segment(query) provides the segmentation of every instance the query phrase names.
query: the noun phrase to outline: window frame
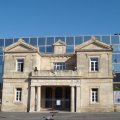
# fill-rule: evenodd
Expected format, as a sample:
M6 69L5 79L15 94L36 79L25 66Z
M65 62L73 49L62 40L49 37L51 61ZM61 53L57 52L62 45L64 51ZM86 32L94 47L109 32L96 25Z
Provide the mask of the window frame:
M24 72L24 58L17 58L16 61L16 72ZM19 61L17 60L23 60L23 62L17 62ZM22 69L21 65L23 63L23 67ZM20 67L19 69L19 65L20 63Z
M100 61L98 56L91 56L89 59L89 71L92 72L99 72L100 66ZM93 58L97 59L95 58L99 59L97 61L93 60L90 59L95 59ZM92 68L92 62L93 64L93 71ZM96 68L96 64L97 62L97 66ZM97 69L97 70L96 71L96 69Z
M66 70L66 63L64 62L54 62L53 64L53 68L56 72L56 70ZM60 69L58 69L58 68L59 68Z
M99 98L99 88L98 87L92 87L92 88L90 88L90 102L91 104L98 104L100 100L100 98ZM96 89L97 90L97 93L95 93L95 90L93 91L93 89ZM97 94L97 95L96 95Z
M22 102L22 88L20 87L16 87L15 90L15 102ZM19 89L21 90L18 90Z

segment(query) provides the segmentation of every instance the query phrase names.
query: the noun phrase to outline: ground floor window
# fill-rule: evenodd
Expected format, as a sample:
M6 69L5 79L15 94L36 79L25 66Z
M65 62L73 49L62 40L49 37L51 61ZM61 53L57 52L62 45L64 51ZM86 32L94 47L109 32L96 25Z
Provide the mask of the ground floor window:
M98 88L92 88L91 91L91 102L93 103L97 103L98 101Z
M16 95L15 99L18 103L19 102L21 101L22 93L22 88L16 88Z

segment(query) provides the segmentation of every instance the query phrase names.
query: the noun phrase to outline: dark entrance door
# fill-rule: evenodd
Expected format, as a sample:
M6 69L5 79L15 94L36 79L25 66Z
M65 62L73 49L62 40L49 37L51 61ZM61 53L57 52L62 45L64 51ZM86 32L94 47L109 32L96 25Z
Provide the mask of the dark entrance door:
M64 106L65 110L70 111L70 97L71 99L70 95L71 95L70 87L66 87L65 90L64 102Z
M48 108L52 108L52 88L50 87L46 87L45 92L45 107Z
M63 98L62 100L63 94L63 92L62 87L56 87L55 92L55 109L60 110L62 110L62 104Z
M54 89L51 88L53 87L46 87L45 90L45 108L51 108L55 110L61 110L62 112L62 110L66 111L70 111L70 87L54 87Z
M56 87L55 92L55 98L58 99L62 99L62 95L63 91L62 93L62 87Z

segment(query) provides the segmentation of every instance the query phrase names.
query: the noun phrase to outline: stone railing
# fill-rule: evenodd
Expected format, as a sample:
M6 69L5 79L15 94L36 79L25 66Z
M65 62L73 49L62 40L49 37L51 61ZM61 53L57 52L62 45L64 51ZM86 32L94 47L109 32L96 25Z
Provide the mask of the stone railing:
M40 77L38 76L44 77L49 76L53 77L52 76L60 77L64 76L62 77L72 76L70 77L75 76L77 77L78 75L78 77L81 76L81 72L80 71L66 70L39 70L37 71L32 71L32 72L31 76L34 77L34 76L37 77L37 76Z

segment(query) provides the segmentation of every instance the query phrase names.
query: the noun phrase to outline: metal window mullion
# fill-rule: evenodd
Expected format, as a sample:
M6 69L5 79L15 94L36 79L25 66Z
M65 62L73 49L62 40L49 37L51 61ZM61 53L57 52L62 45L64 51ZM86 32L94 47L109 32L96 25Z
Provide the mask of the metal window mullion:
M119 36L119 45L120 43L120 34Z
M30 43L30 36L29 38L29 45Z
M38 46L38 36L37 38L37 48Z
M46 49L47 43L47 37L45 37L45 54L47 51L47 47Z
M14 39L16 38L13 38L13 42L14 44Z
M84 39L84 34L83 37L83 42L85 42Z
M75 52L75 35L74 37L74 54Z
M102 35L100 35L100 41L102 41Z
M111 34L110 37L110 46L112 44L111 41Z
M55 42L55 35L54 37L54 44Z
M4 39L4 48L5 46L5 37Z

